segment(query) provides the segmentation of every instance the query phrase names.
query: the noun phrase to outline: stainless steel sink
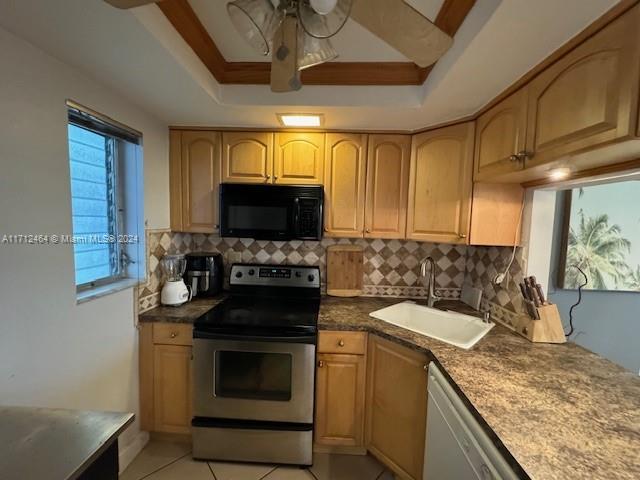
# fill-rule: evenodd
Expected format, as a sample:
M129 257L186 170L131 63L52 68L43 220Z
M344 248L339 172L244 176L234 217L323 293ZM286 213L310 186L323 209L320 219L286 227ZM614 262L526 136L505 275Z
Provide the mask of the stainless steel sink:
M450 311L445 311L420 305L410 301L406 301L372 312L370 316L417 333L466 349L471 348L491 330L495 324L487 323L476 317Z

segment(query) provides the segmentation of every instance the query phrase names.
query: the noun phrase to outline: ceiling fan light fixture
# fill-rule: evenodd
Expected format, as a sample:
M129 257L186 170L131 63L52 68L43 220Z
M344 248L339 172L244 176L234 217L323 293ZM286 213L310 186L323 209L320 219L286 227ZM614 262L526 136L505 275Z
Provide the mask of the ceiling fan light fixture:
M271 41L275 27L276 10L270 0L235 0L227 3L227 10L230 18L235 28L240 34L256 51L265 56L269 54Z
M310 0L310 5L318 14L325 15L329 14L337 5L337 0Z
M321 127L324 123L324 114L286 113L278 113L276 115L281 125L285 127Z
M300 27L299 32L300 36L298 54L298 69L302 70L328 62L337 58L338 54L331 43L328 39L321 39L310 36Z
M329 38L337 34L343 27L346 23L349 17L353 0L317 0L319 4L324 4L320 8L325 9L330 8L330 4L334 4L327 14L323 14L316 10L314 6L315 1L311 2L307 1L298 1L297 6L297 15L302 27L308 35L318 38Z

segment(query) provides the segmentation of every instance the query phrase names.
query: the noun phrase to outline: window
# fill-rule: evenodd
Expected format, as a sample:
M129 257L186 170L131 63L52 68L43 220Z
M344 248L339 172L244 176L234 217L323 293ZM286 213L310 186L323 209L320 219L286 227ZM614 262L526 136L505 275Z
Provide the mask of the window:
M568 289L575 289L584 282L584 277L576 267L580 268L587 277L588 283L584 288L594 290L609 290L640 291L640 212L637 208L640 203L640 183L637 179L619 182L595 185L564 191L564 225L559 273L559 286Z
M140 143L139 135L96 114L68 102L68 133L71 188L75 283L78 290L84 290L132 276L129 267L139 255L131 247L130 243L137 242L138 225L132 225L129 217L139 218L138 212L128 212L126 207L133 204L127 196L139 197L136 191L138 183L126 178L131 173L136 176L138 159L137 150Z

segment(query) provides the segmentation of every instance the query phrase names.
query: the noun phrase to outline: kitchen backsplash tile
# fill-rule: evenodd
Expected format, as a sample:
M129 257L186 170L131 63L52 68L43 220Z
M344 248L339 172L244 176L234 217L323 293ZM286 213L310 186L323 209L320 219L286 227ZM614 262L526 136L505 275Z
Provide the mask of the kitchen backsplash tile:
M364 250L364 294L371 296L388 296L414 298L426 296L426 290L416 284L419 273L419 261L430 254L437 263L438 271L436 285L439 294L447 298L458 298L465 276L468 247L443 244L424 243L403 240L359 239L340 239L326 238L321 241L295 241L285 242L230 238L224 238L214 235L180 233L161 230L148 230L146 236L148 259L148 275L146 284L141 286L139 292L139 308L141 312L157 306L162 282L162 274L159 262L163 255L201 251L219 252L223 254L226 272L228 272L232 252L239 255L242 262L269 263L285 263L295 265L319 265L325 279L326 259L325 251L328 246L338 244L360 244Z
M326 247L337 244L360 244L364 250L364 296L389 296L405 298L420 298L426 296L426 289L417 284L420 260L430 254L436 261L438 269L436 285L439 294L446 298L458 298L464 281L482 289L484 294L483 309L489 310L495 319L511 327L523 307L518 285L522 280L526 270L525 255L522 248L516 249L515 259L503 284L499 286L493 284L493 278L508 265L513 249L508 247L481 247L426 243L402 240L360 239L340 239L326 238L321 241L296 241L284 242L231 238L221 238L215 235L181 233L164 230L147 230L146 235L148 258L147 282L139 287L139 311L143 312L157 306L163 279L159 261L165 254L186 253L198 251L222 252L227 273L230 265L231 251L240 257L242 262L269 263L284 263L296 265L319 265L325 279L326 259Z
M492 282L496 275L507 267L513 253L513 247L482 247L470 246L467 250L465 281L478 288L483 289L485 309L489 309L493 317L509 326L513 326L516 316L523 311L522 299L518 285L523 280L526 269L526 262L524 249L520 247L516 249L514 260L502 285L496 285Z

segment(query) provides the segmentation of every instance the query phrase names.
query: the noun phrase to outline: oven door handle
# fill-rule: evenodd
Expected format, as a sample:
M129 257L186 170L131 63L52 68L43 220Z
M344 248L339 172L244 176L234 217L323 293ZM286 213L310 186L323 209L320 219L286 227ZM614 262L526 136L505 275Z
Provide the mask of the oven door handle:
M206 332L197 330L194 330L193 335L193 339L229 340L233 341L256 342L309 344L317 344L317 337L313 335L283 336L262 336L244 335Z

